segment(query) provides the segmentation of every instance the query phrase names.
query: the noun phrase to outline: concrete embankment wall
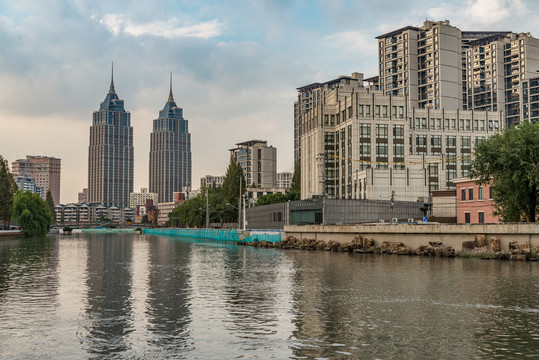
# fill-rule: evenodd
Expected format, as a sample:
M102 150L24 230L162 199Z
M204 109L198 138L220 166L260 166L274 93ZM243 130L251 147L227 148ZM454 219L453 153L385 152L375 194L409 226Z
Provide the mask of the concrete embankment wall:
M370 224L366 225L342 225L326 226L318 225L296 226L285 226L285 232L286 236L292 235L299 239L332 240L347 244L352 241L356 235L372 238L376 246L380 246L383 241L401 242L406 246L415 249L432 241L441 242L446 246L450 246L457 250L461 250L463 241L474 241L476 235L485 235L488 241L494 237L500 238L501 250L509 250L509 243L515 241L519 243L530 243L532 248L539 246L539 224L490 224L486 225L472 224Z

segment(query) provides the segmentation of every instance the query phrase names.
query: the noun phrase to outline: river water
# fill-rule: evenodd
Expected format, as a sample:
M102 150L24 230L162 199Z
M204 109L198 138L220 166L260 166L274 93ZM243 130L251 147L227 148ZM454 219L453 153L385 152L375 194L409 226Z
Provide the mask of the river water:
M5 359L73 359L90 358L151 359L450 359L539 358L539 263L397 256L357 255L338 253L262 249L188 239L146 235L75 234L71 236L57 235L42 239L4 240L0 242L0 358Z

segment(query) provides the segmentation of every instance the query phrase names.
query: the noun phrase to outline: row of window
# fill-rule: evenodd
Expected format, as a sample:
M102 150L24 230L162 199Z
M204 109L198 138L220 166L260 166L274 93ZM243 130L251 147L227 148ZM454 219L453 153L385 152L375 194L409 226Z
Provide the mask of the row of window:
M479 211L478 214L478 223L484 223L485 221L484 213L483 211ZM471 216L470 212L466 212L464 213L465 217L465 223L471 223Z
M465 188L461 189L461 200L462 202L469 201L473 201L474 199L474 195L475 191L474 188L470 188L466 189ZM479 187L477 193L477 199L479 200L483 200L484 198L484 189L483 187ZM492 193L492 189L489 185L489 199L493 199ZM468 199L467 197L468 194Z

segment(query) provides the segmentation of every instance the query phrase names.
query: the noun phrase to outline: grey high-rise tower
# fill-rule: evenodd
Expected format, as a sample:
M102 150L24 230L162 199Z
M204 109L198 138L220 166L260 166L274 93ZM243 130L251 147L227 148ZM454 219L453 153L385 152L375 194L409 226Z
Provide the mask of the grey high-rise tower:
M130 113L125 111L123 100L119 99L115 91L112 72L110 88L105 100L100 105L100 110L93 112L93 123L90 129L90 136L88 166L88 203L100 203L106 206L128 207L129 202L129 195L133 190L133 166L134 162L133 131L130 122Z
M179 192L186 188L190 188L191 184L191 139L188 130L188 121L183 118L183 109L177 106L174 100L172 92L172 77L171 75L169 98L163 109L159 113L159 117L153 121L153 130L150 137L149 172L149 192L158 193L159 202L170 202L174 200L174 192Z

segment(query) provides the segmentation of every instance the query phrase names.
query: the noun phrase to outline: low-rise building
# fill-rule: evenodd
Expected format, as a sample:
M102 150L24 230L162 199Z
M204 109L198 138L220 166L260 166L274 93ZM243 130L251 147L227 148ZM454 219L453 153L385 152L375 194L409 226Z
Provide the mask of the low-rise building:
M59 204L55 206L56 220L57 224L73 224L77 223L84 224L102 222L123 223L132 222L134 218L134 210L127 207L121 209L117 207L106 207L102 205L84 204Z
M494 202L491 189L491 186L485 186L476 184L477 179L463 178L453 179L456 186L456 201L457 223L470 223L474 224L481 223L497 223L501 222L498 217L493 214L495 210Z
M282 188L252 188L248 187L246 190L248 201L249 202L245 205L248 206L252 206L261 196L275 194L277 193L286 194L286 189Z

